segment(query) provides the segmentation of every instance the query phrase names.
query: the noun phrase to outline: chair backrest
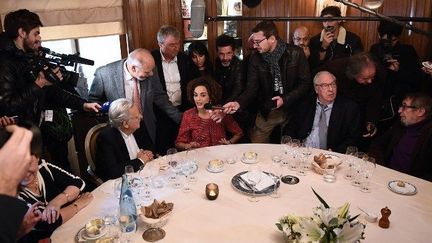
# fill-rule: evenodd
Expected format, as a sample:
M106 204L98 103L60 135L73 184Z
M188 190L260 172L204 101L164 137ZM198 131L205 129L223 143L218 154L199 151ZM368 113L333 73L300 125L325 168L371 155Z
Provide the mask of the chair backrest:
M94 126L88 131L86 136L85 139L85 153L88 164L93 172L95 171L95 158L96 144L97 138L101 130L105 127L106 127L107 123L101 123Z

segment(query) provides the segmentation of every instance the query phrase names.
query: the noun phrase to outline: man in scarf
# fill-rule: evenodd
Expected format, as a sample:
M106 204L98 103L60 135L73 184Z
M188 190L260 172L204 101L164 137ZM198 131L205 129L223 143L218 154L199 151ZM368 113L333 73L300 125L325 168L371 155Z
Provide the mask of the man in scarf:
M240 109L245 109L252 101L256 100L258 105L258 112L255 122L254 127L251 132L251 141L254 143L266 143L270 142L270 136L274 128L287 122L290 113L301 97L308 95L312 87L308 62L303 51L300 47L285 43L279 36L276 26L272 21L263 21L256 25L252 30L252 38L254 49L257 51L251 55L249 59L246 90L235 100L224 105L224 113L233 113Z

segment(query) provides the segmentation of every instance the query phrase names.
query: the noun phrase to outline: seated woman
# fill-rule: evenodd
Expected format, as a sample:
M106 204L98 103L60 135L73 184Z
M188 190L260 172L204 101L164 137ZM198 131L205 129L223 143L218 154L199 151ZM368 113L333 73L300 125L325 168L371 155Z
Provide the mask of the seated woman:
M33 209L35 215L41 215L40 220L30 232L21 238L20 242L38 242L39 239L43 239L49 237L55 229L74 216L79 211L88 205L92 200L94 196L90 193L81 193L85 186L84 181L77 176L75 176L64 170L41 159L36 154L32 154L31 159L31 163L26 176L21 183L21 186L18 197L23 200L28 204L29 208ZM23 225L29 220L29 212L23 220Z
M140 133L133 133L139 128L142 117L138 108L133 106L132 102L123 98L115 100L111 103L108 114L111 126L105 127L98 136L96 142L96 151L95 156L96 174L104 181L117 178L124 174L124 169L126 165L132 165L136 172L143 165L153 159L151 140L148 134L143 134L145 130L143 128Z
M226 115L220 123L217 123L210 118L210 115L204 107L206 103L217 104L221 97L221 90L217 83L210 78L199 78L189 82L187 89L188 100L196 106L184 112L180 127L178 136L176 140L176 148L184 150L194 148L210 146L222 144L227 144L236 143L243 135L243 131L235 121L232 116ZM229 140L227 137L226 132L227 130L232 136Z
M199 41L193 41L188 47L188 52L187 50L188 55L191 59L193 64L191 68L192 76L192 77L196 78L202 76L209 76L213 75L213 67L207 48L203 42Z

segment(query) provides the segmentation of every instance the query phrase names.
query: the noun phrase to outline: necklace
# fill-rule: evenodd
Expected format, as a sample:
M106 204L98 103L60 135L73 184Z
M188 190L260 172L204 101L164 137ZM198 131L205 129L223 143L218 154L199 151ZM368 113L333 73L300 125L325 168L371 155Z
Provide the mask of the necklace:
M33 181L27 186L29 190L33 192L33 193L40 194L39 184L38 182L38 178L36 174L35 177Z

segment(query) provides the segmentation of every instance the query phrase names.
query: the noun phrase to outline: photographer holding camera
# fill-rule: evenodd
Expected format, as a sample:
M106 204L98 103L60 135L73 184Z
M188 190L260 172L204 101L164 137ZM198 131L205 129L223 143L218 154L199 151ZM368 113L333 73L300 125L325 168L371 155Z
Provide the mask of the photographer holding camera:
M53 103L63 107L67 107L78 110L99 112L100 106L96 103L88 103L79 97L64 90L57 85L53 85L52 79L47 79L46 74L54 74L58 80L63 80L63 75L59 67L45 66L40 70L34 70L31 57L37 55L41 44L40 28L42 25L38 15L25 9L21 9L7 14L4 20L4 28L5 32L0 34L0 116L17 116L21 120L28 120L38 124L43 120L48 120L52 118L52 114L47 111L43 112L46 104Z

